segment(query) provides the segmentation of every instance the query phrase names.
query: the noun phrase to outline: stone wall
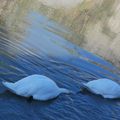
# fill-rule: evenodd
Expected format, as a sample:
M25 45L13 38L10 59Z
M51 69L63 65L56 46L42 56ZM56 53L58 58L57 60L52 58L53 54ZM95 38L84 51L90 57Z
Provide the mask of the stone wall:
M120 0L78 0L74 2L76 0L66 0L66 2L60 1L62 2L56 3L55 4L55 0L26 0L28 1L22 0L0 0L0 24L4 24L7 28L8 29L13 26L11 25L16 23L16 27L19 27L18 21L25 17L26 13L30 10L31 11L36 11L43 14L47 16L51 19L65 26L73 32L74 33L66 36L65 36L67 39L87 50L92 52L93 53L98 55L113 63L117 66L120 67L120 53L119 55L120 47ZM69 4L72 3L72 5ZM16 28L13 29L16 30Z

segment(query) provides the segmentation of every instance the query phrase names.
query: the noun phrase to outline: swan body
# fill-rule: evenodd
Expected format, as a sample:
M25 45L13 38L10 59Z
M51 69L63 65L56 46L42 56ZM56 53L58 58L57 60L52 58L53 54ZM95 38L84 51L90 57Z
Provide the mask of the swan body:
M87 83L82 84L85 86L82 86L91 92L95 94L101 95L105 98L109 98L112 99L116 98L120 98L120 85L117 83L109 79L97 79L99 80L94 80Z
M68 93L66 94L70 93L70 91L64 88L59 88L55 82L49 78L45 76L41 75L31 75L29 76L24 78L14 83L8 82L2 82L5 87L12 92L18 95L26 97L31 97L32 95L33 99L37 100L41 100L43 101L55 98L56 97L60 94L63 93Z

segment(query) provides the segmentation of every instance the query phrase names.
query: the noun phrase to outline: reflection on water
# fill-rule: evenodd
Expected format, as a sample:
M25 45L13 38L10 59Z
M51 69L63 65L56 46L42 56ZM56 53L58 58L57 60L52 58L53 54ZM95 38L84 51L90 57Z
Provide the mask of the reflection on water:
M105 58L107 60L119 67L120 65L119 58L120 60L120 55L119 53L120 49L119 45L120 31L120 24L119 20L120 18L120 14L119 9L120 11L120 5L119 0L66 0L60 0L59 2L55 0L26 0L28 1L22 0L2 0L1 4L0 5L0 25L7 27L7 30L11 31L16 33L16 38L19 35L15 32L17 31L22 34L24 33L23 28L23 27L27 27L28 22L25 21L20 24L18 23L25 18L28 12L32 11L36 11L36 12L41 14L41 13L53 20L54 20L70 29L73 32L69 33L65 33L63 32L58 30L53 32L56 32L63 36L67 39L77 44L83 48ZM18 38L18 39L22 37L22 35ZM50 28L49 26L49 30L51 30Z
M109 63L98 57L69 42L65 39L67 34L71 34L71 32L58 24L49 19L43 15L36 12L28 12L28 13L21 22L19 21L20 28L15 31L5 31L8 29L1 27L0 32L0 81L5 80L14 82L26 76L34 74L42 74L47 76L54 80L60 87L64 87L70 89L74 91L78 91L82 83L82 82L86 82L91 80L105 77L110 78L116 81L120 80L119 79L119 71L113 66ZM20 119L27 120L25 119L34 120L47 120L45 119L54 120L81 120L97 120L110 120L119 119L120 104L119 100L110 100L102 99L101 97L90 94L90 93L74 95L60 95L57 99L50 101L46 102L34 101L32 103L28 103L26 99L22 97L13 94L5 90L5 88L0 84L0 108L0 120L22 120Z

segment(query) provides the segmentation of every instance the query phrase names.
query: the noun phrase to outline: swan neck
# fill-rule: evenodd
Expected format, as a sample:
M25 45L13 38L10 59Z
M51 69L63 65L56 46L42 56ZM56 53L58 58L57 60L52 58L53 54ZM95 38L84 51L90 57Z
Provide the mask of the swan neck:
M71 92L69 90L64 88L60 88L60 93L64 93L69 94Z

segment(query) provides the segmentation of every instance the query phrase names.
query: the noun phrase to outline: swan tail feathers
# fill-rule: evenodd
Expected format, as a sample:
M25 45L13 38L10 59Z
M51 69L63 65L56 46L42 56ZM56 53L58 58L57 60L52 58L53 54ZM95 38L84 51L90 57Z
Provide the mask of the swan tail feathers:
M9 82L3 81L2 84L11 91L15 92L14 91L14 84Z

